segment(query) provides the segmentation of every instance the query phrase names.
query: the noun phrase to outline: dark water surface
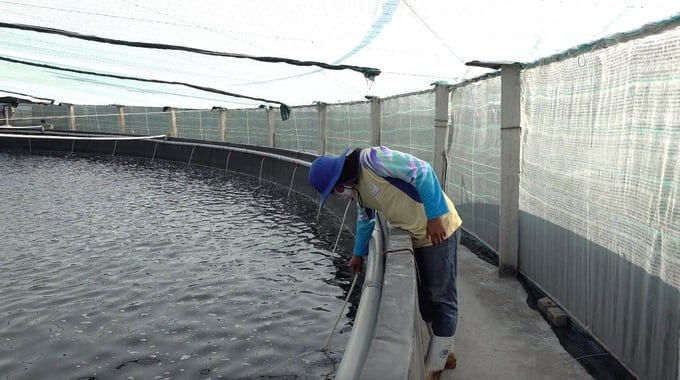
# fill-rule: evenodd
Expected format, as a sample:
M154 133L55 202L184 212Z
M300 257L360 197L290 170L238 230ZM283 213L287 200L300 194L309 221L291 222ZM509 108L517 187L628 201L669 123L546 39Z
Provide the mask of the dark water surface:
M308 200L287 199L287 189L258 184L257 179L165 162L107 157L69 157L0 153L0 379L301 379L332 378L346 341L350 320L344 315L325 355L320 351L341 309L352 277L335 267L346 260L329 252L338 230L324 236L317 231L314 205Z

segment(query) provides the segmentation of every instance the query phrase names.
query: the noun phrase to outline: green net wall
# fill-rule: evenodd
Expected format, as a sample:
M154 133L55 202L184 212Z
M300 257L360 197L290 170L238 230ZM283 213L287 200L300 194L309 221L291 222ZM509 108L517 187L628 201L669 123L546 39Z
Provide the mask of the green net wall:
M203 134L201 122L201 112L197 110L187 110L177 109L175 112L177 132L180 138L199 140L203 139Z
M158 107L143 107L125 106L125 115L126 131L131 134L140 135L167 135L170 131L170 112L164 112L162 108Z
M178 137L182 138L209 141L220 141L219 112L207 110L175 110L176 120L178 133Z
M82 131L104 133L119 133L120 131L118 118L119 116L117 107L113 106L89 105L76 105L74 108L76 128L77 130Z
M50 124L54 126L55 129L64 130L69 130L69 108L64 106L44 105L32 105L31 107L34 120L40 120L44 119L46 124Z
M43 120L46 125L51 124L56 129L68 129L69 125L68 116L69 118L68 107L36 104L20 103L14 110L11 118L10 125L19 126L38 126L43 124ZM0 120L0 124L5 124L4 115L2 120Z
M21 103L14 109L12 117L13 123L10 121L10 125L14 124L15 125L32 126L41 124L41 122L38 118L37 120L33 118L32 106L29 104L23 104ZM0 120L0 124L4 125L5 121L4 112L2 115L2 120Z
M434 90L416 94L411 94L383 100L382 115L381 144L397 150L412 154L421 159L433 164L434 131L435 105L435 99Z
M248 115L246 110L229 110L227 113L227 134L226 138L228 142L238 144L249 144L249 128Z
M276 119L275 124L276 131L275 146L280 148L311 153L318 153L318 147L319 131L318 108L315 106L304 106L302 107L296 107L292 108L290 119L283 121L279 118Z
M500 75L485 80L454 89L450 98L451 137L447 153L447 166L446 189L464 222L464 228L481 240L494 250L498 251L500 190L500 126L501 84Z
M328 154L337 155L343 152L347 147L356 148L361 147L365 148L371 146L371 135L372 131L370 115L370 103L354 103L350 104L330 105L326 106L326 149Z
M209 141L220 141L220 115L219 111L205 110L201 110L199 114L199 128L202 136L204 140Z
M253 110L248 110L249 116L250 144L258 146L270 146L268 115L266 109L257 109Z
M227 141L234 143L261 146L269 146L269 133L267 109L263 108L251 109L231 110L227 111Z

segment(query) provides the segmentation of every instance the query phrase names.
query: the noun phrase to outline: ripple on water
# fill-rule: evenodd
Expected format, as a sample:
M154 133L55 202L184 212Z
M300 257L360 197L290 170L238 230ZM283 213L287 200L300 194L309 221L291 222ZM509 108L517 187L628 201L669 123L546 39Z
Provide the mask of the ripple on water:
M9 379L61 378L66 379L128 379L241 378L263 376L271 378L322 378L333 373L347 338L342 334L331 341L329 354L319 352L341 308L351 277L334 266L327 237L316 237L313 206L286 200L287 191L258 185L256 180L178 165L121 158L79 157L50 157L0 153L0 189L15 195L0 203L0 230L2 234L0 296L0 374ZM344 318L338 330L344 330L352 321Z

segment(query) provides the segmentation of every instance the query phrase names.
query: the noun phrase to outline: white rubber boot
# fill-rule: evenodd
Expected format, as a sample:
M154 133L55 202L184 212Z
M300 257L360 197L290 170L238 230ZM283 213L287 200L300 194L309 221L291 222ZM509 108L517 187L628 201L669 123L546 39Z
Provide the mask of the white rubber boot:
M441 337L432 335L428 348L428 350L425 362L425 380L438 380L440 377L445 367L449 353L449 349L453 343L453 337Z
M451 342L447 359L445 365L445 369L455 369L457 365L457 357L454 350L454 339L452 339Z

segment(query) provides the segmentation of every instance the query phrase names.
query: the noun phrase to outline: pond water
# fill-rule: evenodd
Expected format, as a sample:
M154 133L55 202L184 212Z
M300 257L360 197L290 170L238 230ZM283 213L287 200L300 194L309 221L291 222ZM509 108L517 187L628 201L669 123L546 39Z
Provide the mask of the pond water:
M316 224L316 206L308 199L287 198L287 190L249 177L169 162L93 156L45 156L0 152L0 216L0 379L306 379L331 378L343 352L356 305L346 308L327 352L320 351L339 314L353 277L346 270L346 258L331 252L338 226L323 226Z

